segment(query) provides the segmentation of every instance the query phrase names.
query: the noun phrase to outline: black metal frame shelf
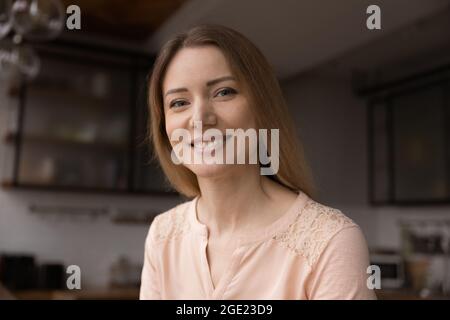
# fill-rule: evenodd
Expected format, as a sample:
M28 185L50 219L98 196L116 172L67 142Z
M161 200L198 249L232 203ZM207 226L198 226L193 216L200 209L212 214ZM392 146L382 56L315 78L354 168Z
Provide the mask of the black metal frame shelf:
M355 92L360 96L368 99L367 119L368 163L369 182L368 191L369 203L374 206L390 205L407 206L450 205L450 199L450 98L450 64L431 70L416 74L400 79L368 88L359 89ZM396 149L394 135L396 128L393 114L395 106L394 99L404 96L430 89L431 88L439 88L442 92L442 104L444 117L442 120L444 130L446 174L447 186L447 196L443 198L432 198L418 199L414 198L406 199L399 199L396 194L396 184L395 151ZM376 127L376 108L382 108L385 116L386 128L385 132L387 145L385 159L387 166L387 198L382 200L377 199L376 190L376 155L375 137L379 133L380 129Z
M127 80L131 83L130 97L128 103L128 134L124 139L127 145L119 145L112 143L97 141L88 142L72 140L57 137L35 136L24 133L24 122L28 104L28 89L29 85L26 81L22 81L19 87L13 88L10 93L18 98L17 131L8 133L3 139L14 147L14 155L12 179L1 182L2 188L13 189L83 193L105 193L131 195L175 196L177 194L167 186L163 186L156 188L140 187L135 185L135 178L137 170L136 163L138 156L138 148L143 143L137 138L147 133L138 132L137 118L139 103L137 96L140 88L143 84L138 83L139 74L147 73L151 70L154 60L154 56L145 52L137 52L104 47L78 42L59 40L44 45L36 44L36 49L40 55L45 56L51 59L67 60L89 66L96 66L101 65L124 70L130 76ZM70 186L21 182L19 178L21 159L23 152L24 144L33 143L42 143L53 146L69 148L105 148L113 150L123 149L127 161L126 188L104 188L77 186ZM73 93L78 97L96 102L96 98L81 94Z
M6 190L40 191L63 193L76 193L85 194L85 193L102 195L100 194L111 195L138 196L149 196L149 195L161 197L171 197L178 196L178 194L169 189L166 191L156 190L152 191L136 189L132 190L125 189L105 188L80 187L53 185L45 184L47 185L27 183L16 184L12 181L4 181L1 183L1 187Z

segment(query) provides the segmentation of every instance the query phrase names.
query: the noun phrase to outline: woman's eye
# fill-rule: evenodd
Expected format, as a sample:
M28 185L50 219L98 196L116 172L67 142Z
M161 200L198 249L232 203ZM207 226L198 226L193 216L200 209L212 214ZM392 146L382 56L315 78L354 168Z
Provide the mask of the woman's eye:
M186 101L181 100L177 100L170 103L170 105L171 109L173 107L178 108L184 106L186 103Z
M215 95L221 97L226 96L231 94L235 94L237 93L236 90L235 90L231 88L225 88L221 90Z

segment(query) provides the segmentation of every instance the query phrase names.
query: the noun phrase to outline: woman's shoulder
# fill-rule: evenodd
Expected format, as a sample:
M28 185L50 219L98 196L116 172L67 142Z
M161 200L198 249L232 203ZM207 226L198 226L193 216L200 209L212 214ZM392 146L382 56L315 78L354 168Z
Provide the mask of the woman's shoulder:
M153 242L158 242L175 238L181 235L186 233L190 229L190 225L189 212L192 204L194 200L190 200L182 203L164 212L157 215L153 220L150 226L149 236Z
M310 266L314 265L317 260L328 244L337 234L346 231L355 232L360 232L359 227L352 219L347 216L340 210L320 203L312 199L308 198L305 205L298 213L293 223L292 223L272 238L296 254L303 256L307 261Z

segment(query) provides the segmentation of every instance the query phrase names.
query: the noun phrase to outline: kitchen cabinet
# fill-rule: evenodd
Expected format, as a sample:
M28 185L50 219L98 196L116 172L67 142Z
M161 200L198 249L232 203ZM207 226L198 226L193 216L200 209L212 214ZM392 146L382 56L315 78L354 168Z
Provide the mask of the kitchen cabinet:
M175 195L166 183L162 171L152 159L147 130L148 121L146 79L152 67L153 58L150 54L63 41L42 45L35 45L41 60L41 73L32 81L22 81L20 85L11 88L10 93L17 101L17 124L13 130L8 130L3 138L5 143L13 147L13 165L2 185L6 188L22 188L54 191L101 192L144 194Z
M448 66L434 71L409 77L403 80L376 87L369 93L368 120L369 195L371 204L376 205L392 204L397 205L413 205L446 204L450 203L450 70Z

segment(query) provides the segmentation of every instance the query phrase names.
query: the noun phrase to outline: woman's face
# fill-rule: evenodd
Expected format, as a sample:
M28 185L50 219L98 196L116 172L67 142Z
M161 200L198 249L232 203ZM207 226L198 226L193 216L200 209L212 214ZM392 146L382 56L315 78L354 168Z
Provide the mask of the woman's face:
M216 46L203 46L201 47L183 48L177 53L168 66L162 85L164 106L166 132L173 147L180 142L179 138L175 139L173 134L176 129L183 129L190 133L190 140L184 141L186 149L189 153L189 159L194 159L195 153L199 156L214 155L215 151L211 151L211 145L207 146L200 141L193 143L194 137L194 126L196 127L197 139L200 126L202 134L210 128L218 129L223 135L223 140L219 142L225 147L229 140L227 140L226 129L242 129L255 128L255 120L249 105L249 100L245 93L244 88L233 74L223 53ZM200 177L210 177L224 174L231 167L224 164L183 161L183 164ZM203 141L211 139L203 137Z

